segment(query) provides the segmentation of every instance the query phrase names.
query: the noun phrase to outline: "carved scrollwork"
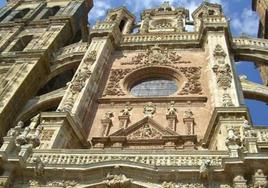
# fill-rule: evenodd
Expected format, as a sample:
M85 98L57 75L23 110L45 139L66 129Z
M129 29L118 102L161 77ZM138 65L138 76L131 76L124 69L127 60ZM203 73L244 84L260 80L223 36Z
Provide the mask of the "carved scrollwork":
M180 70L185 76L186 77L188 81L187 82L182 89L179 94L181 95L196 94L202 94L202 89L201 82L199 80L201 76L201 67L181 67Z
M125 65L164 65L181 64L185 64L192 63L189 61L181 61L181 56L176 52L172 52L166 49L164 49L160 47L157 45L155 45L155 46L148 50L144 53L140 53L136 56L132 58L132 61L128 62L123 62L120 64Z
M109 82L106 89L105 94L106 95L114 95L121 96L126 95L120 86L120 80L124 78L131 70L132 69L113 69L111 72L110 79L109 77Z

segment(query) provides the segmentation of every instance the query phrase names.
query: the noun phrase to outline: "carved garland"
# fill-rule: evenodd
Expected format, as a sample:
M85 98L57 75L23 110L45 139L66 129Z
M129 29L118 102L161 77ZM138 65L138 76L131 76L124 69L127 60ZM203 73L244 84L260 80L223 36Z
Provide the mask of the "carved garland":
M74 104L75 100L75 99L77 96L77 94L79 94L85 86L87 80L90 78L91 74L90 68L93 63L94 63L96 59L97 53L96 51L91 51L85 59L81 67L78 69L76 74L73 80L70 84L70 95L69 95L64 103L64 105L62 111L66 111L70 112Z

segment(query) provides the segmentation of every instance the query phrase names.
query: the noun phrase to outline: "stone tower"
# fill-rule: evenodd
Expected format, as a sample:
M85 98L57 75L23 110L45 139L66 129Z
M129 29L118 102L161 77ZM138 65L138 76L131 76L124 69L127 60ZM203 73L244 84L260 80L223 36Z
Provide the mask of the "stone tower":
M1 64L3 88L1 95L2 104L1 119L3 143L0 149L1 165L0 183L1 187L77 187L100 188L173 188L182 187L201 188L205 187L216 188L267 187L267 169L268 128L253 126L248 110L244 103L244 97L267 100L268 87L249 82L244 75L238 78L235 68L235 60L254 58L268 47L268 41L251 38L233 38L229 28L229 24L220 5L204 2L190 15L187 9L180 7L173 7L167 2L153 9L145 10L141 13L141 23L136 23L135 16L124 7L110 10L104 21L98 21L88 33L86 21L86 15L92 5L90 1L75 0L57 1L26 1L11 2L1 10L1 32L7 34L10 29L3 30L7 27L22 27L17 33L1 39ZM22 33L31 33L32 37L23 38ZM53 34L47 34L53 26ZM189 31L188 27L193 27L194 31ZM27 68L15 67L19 65Z

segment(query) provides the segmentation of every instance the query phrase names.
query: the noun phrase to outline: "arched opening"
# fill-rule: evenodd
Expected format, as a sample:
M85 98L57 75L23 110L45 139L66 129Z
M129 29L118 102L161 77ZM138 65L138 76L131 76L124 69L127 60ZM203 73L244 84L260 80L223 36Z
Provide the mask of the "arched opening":
M119 28L121 32L123 32L126 24L126 19L125 19L121 20L121 21L119 25Z
M25 15L29 13L30 9L28 8L21 10L13 17L11 21L14 21L16 19L20 19L24 17Z
M53 7L48 9L46 13L43 15L41 19L47 19L52 16L55 16L60 9L60 6L55 6Z
M212 16L215 15L216 12L213 10L208 10L208 15Z
M50 92L66 86L67 83L72 80L73 77L75 73L75 70L71 69L72 70L67 70L58 75L53 78L43 87L37 92L37 96L39 96Z
M28 35L24 36L18 39L16 42L9 51L13 52L16 51L23 51L33 38L33 35Z
M265 114L267 114L268 112L268 107L266 103L258 100L251 100L254 99L254 96L252 97L245 95L245 103L246 105L249 109L254 125L268 125L268 120ZM245 61L241 61L241 62L236 63L236 68L238 76L239 75L246 75L248 80L255 83L259 84L263 84L260 73L257 66L252 62Z

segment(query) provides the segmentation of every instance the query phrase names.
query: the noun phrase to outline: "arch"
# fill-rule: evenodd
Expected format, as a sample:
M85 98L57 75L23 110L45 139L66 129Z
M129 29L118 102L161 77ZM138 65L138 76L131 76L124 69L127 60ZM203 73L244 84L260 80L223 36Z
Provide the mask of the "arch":
M23 51L26 47L31 41L33 39L33 35L26 35L21 37L20 37L10 49L9 51L13 52L16 51Z
M26 9L19 10L11 20L12 21L14 21L16 19L20 19L24 18L24 16L30 12L30 9L28 8L24 8Z
M268 103L268 87L265 86L257 83L252 82L246 79L246 77L242 77L240 78L243 92L245 98L252 99L265 102Z
M176 81L178 86L183 85L184 80L180 73L171 68L160 66L156 66L158 67L147 67L138 69L132 72L127 75L123 82L124 89L128 90L125 92L129 93L130 89L133 85L141 80L154 77L162 77L170 80L174 80Z
M122 33L123 32L126 24L127 23L126 18L125 18L121 20L119 24L119 29Z
M48 8L46 12L40 19L48 19L50 17L55 16L60 9L62 7L58 6L56 6Z
M233 45L232 47L234 52L234 56L236 61L254 61L254 62L263 64L268 65L268 40L264 39L260 39L247 37L239 37L233 39Z
M57 108L61 100L62 99L67 88L68 87L65 87L61 88L52 92L39 96L33 98L29 100L23 108L17 119L17 121L19 120L26 121L28 120L36 114L40 113L38 112L46 111L48 110Z
M75 73L75 70L73 69L68 69L58 74L53 77L48 77L51 79L47 80L45 81L47 81L45 85L37 92L37 95L43 95L50 92L54 91L60 88L65 87L68 82L71 81Z

